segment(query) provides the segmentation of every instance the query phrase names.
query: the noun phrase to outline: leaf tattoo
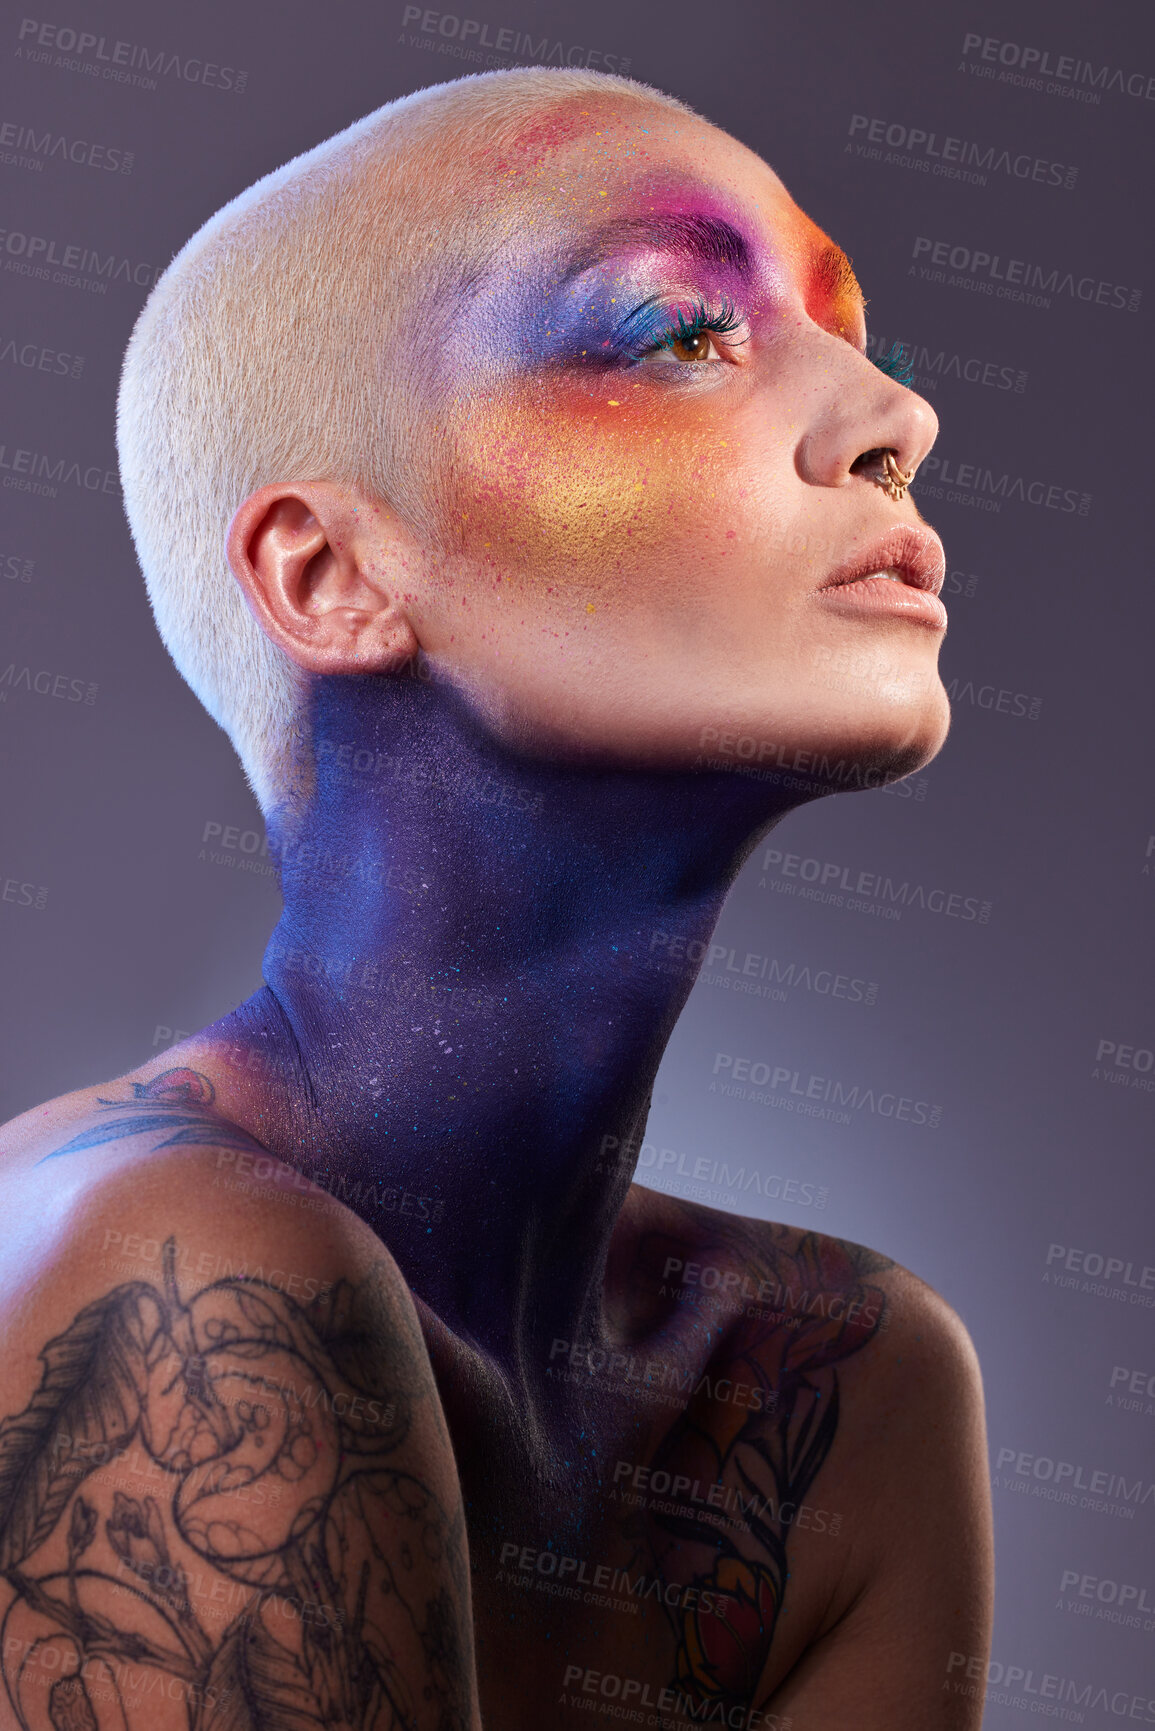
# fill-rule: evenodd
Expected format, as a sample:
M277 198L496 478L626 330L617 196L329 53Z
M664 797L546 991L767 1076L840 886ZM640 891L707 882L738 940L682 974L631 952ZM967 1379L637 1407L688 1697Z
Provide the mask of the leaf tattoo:
M420 1364L372 1277L358 1286L343 1280L305 1307L260 1279L223 1278L184 1301L178 1288L175 1240L167 1240L160 1284L130 1281L88 1306L40 1352L41 1382L23 1411L0 1421L0 1572L14 1595L0 1630L0 1672L20 1731L95 1731L111 1722L150 1731L147 1697L157 1688L181 1703L193 1731L467 1731L470 1630L463 1610L464 1524L396 1454L410 1433ZM413 1558L446 1556L446 1587L416 1590ZM150 1482L149 1495L129 1495L120 1476L131 1453ZM226 1601L232 1612L223 1632L209 1627ZM120 1712L110 1721L97 1702L112 1699Z

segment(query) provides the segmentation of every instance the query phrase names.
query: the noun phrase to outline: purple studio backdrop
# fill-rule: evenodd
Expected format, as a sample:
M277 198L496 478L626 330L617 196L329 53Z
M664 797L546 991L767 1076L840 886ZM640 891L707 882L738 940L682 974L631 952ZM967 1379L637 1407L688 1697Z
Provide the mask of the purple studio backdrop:
M0 1118L138 1064L250 994L279 901L261 821L229 746L176 675L154 631L120 503L114 444L114 398L124 345L151 283L202 220L258 176L394 96L474 70L541 61L622 71L678 95L767 158L806 211L849 251L868 297L872 344L904 343L943 430L913 492L948 546L946 678L955 721L941 758L905 784L825 801L793 815L746 864L662 1067L638 1179L711 1205L828 1231L887 1251L943 1292L971 1329L985 1373L998 1548L998 1606L985 1724L1155 1722L1155 1236L1151 1147L1155 1110L1155 1028L1147 948L1155 875L1149 686L1154 605L1142 518L1150 495L1151 140L1155 129L1155 25L1147 7L895 0L885 8L728 0L710 6L468 0L468 14L364 0L199 5L166 14L140 0L71 0L66 11L8 16L1 27L0 606L0 934L6 990ZM687 965L679 933L653 934L656 963ZM755 742L712 742L738 762Z

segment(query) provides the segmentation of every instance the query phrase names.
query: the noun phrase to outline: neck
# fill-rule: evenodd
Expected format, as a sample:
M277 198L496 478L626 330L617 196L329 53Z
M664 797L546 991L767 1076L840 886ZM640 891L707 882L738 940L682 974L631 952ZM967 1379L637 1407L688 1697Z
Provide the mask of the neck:
M625 1198L657 1068L696 971L662 972L655 963L675 933L690 956L702 956L736 871L759 836L794 803L768 781L706 771L644 772L537 761L496 742L451 689L407 679L321 681L311 720L318 779L306 816L291 835L269 826L280 859L285 909L265 955L265 988L208 1034L262 1076L259 1105L235 1113L267 1145L343 1195L384 1237L413 1290L454 1330L508 1364L559 1335L570 1340L600 1331L602 1282L611 1233Z

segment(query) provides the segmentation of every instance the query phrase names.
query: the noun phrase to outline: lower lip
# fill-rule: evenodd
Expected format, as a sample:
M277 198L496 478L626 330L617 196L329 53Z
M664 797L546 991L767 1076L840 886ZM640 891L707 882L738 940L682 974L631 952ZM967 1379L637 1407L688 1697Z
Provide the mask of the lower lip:
M939 630L945 630L947 623L946 607L937 595L888 578L872 577L828 587L818 591L826 603L841 611L858 615L864 614L892 618L899 617Z

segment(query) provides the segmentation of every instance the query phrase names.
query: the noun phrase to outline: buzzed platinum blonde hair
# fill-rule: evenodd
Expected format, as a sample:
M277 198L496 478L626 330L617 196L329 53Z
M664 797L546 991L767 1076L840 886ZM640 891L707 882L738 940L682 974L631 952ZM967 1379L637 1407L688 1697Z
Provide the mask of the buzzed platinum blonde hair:
M118 403L118 449L127 514L159 632L181 674L231 740L266 816L312 784L304 676L257 624L225 557L226 532L237 507L266 483L324 481L348 485L384 502L418 535L435 542L439 417L423 413L419 368L429 369L430 322L498 254L509 218L456 165L484 154L496 166L535 110L583 97L627 97L693 114L685 104L630 79L576 69L519 68L464 77L393 101L258 181L211 218L178 253L146 302L127 348Z

